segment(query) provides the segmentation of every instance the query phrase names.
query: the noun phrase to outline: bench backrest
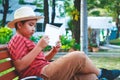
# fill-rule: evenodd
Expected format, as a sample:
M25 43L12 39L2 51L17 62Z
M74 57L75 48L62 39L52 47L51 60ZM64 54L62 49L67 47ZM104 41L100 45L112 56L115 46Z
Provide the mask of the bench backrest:
M0 46L0 80L12 80L16 78L18 79L18 76L14 66L9 55L9 53L6 46Z

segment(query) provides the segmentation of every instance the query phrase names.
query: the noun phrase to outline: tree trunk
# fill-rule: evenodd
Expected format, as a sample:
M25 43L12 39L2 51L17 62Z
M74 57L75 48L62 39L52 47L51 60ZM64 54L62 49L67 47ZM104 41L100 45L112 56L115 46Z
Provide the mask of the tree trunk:
M74 20L74 22L73 22L75 26L74 31L73 31L73 35L76 41L79 44L80 43L80 18L78 19L78 21L76 21ZM74 5L75 7L79 12L80 13L80 2L81 2L81 0L76 0L74 1ZM80 15L80 14L79 14Z
M119 34L120 28L120 22L119 24L120 21L118 17L116 21L117 33L116 34L116 38L119 38Z
M50 0L44 0L44 28L47 22L48 24L49 22L49 8L48 1Z
M51 24L54 24L55 14L55 0L52 0L52 15Z
M117 13L116 24L117 29L116 38L119 38L120 26L120 21L119 17L120 13L119 15L119 10L117 10Z
M6 23L7 11L8 13L9 5L9 0L2 0L3 10L4 8L3 13L3 17L1 26L2 25L4 27Z

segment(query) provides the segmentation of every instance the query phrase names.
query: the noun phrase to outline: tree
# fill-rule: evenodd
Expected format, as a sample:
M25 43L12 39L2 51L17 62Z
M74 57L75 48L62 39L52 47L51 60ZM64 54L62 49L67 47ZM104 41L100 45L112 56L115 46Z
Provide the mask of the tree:
M45 16L44 21L44 28L47 22L48 24L49 22L49 8L48 1L50 0L44 0L44 18Z
M69 29L70 29L72 33L72 37L75 38L76 43L80 43L80 16L79 18L80 14L80 7L79 9L80 5L80 0L74 0L76 1L71 0L73 1L67 0L65 0L65 11L66 15L70 17L70 19L68 23Z
M76 42L79 43L80 43L80 17L79 17L77 21L75 19L74 22L75 27L74 30L74 34L73 32ZM79 13L80 16L80 5L81 1L82 0L74 0L74 5L75 7Z
M100 9L101 9L105 10L106 14L103 16L112 16L115 22L116 22L116 26L118 30L117 35L116 33L117 37L116 38L120 37L119 36L120 28L120 18L119 20L120 12L120 0L108 0L110 1L106 0L90 0L86 1L88 2L88 11L99 8ZM92 15L94 16L97 14L93 15L95 14ZM102 15L97 15L100 16ZM103 12L103 11L102 10L102 12ZM94 13L95 13L95 12L94 11Z
M52 24L54 24L55 14L55 0L52 0L52 14L51 18L52 16L51 23Z
M109 14L109 15L113 17L116 23L116 26L118 30L117 33L117 37L116 38L120 37L119 36L120 28L120 17L119 19L120 13L120 0L111 0L112 3L108 2L108 5L105 5L105 7L107 10Z
M6 23L7 11L8 13L9 5L9 0L2 0L3 12L3 17L1 25L4 27Z

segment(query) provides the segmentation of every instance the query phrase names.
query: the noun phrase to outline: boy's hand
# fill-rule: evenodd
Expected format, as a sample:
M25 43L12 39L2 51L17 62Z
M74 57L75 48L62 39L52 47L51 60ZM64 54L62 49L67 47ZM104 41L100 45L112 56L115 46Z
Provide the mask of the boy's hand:
M44 36L39 40L37 45L43 49L47 46L48 46L49 40L48 36Z
M57 45L53 47L54 52L58 52L60 50L61 46L61 42L59 41L55 44Z

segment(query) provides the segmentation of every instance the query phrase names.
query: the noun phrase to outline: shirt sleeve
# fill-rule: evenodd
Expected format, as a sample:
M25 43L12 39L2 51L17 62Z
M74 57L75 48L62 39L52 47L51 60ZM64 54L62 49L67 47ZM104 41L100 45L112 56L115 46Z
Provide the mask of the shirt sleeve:
M20 59L25 55L26 51L25 45L24 38L20 36L17 36L13 37L10 41L8 45L8 48L10 52L11 58L14 60Z

